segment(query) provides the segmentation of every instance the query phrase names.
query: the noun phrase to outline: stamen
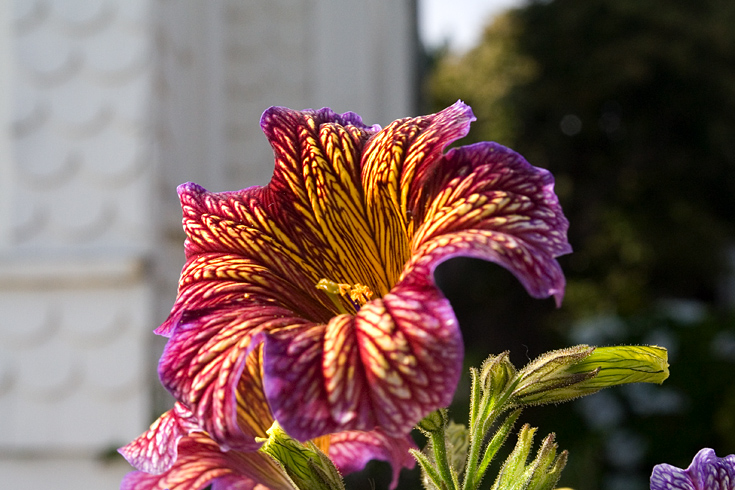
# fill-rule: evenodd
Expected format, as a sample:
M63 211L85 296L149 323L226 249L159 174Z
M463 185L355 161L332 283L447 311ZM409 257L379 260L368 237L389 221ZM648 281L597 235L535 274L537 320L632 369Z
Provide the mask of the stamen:
M337 283L326 279L322 279L316 284L316 288L323 290L341 313L349 313L345 308L344 304L341 299L348 301L353 307L355 311L359 311L361 307L373 298L374 294L368 287L358 283L353 285L341 283Z
M374 295L372 291L366 286L359 284L355 284L349 291L349 295L351 300L359 305L358 309L372 299Z

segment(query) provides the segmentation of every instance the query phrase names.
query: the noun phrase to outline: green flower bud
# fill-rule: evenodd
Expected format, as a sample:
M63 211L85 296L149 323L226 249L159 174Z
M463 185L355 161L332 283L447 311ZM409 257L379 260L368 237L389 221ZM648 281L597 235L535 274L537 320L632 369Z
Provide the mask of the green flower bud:
M515 405L527 405L563 402L598 391L603 388L628 383L641 382L662 383L669 375L666 349L654 346L621 346L596 348L583 345L577 346L547 353L532 362L519 372L519 382L512 395Z
M511 488L513 484L520 488L525 488L524 483L530 479L530 472L527 472L526 463L532 448L534 435L537 429L525 424L518 433L518 440L512 452L506 459L493 486L493 490Z
M302 490L344 490L344 485L341 476L331 460L315 445L311 442L302 443L292 438L275 422L267 432L268 437L260 448L261 451L269 455L281 465L296 487Z
M447 422L447 413L446 409L440 409L434 411L430 413L423 419L418 423L418 428L423 431L427 433L435 432L443 428Z
M613 346L595 348L591 354L577 363L568 370L573 373L596 371L597 375L584 383L584 388L598 389L621 384L643 382L660 384L669 377L667 349L656 346Z
M568 452L564 451L557 456L557 446L554 441L554 434L552 433L545 438L539 450L535 459L530 465L533 469L527 490L550 490L554 488L560 477L562 471L566 464Z
M514 378L516 374L516 369L510 361L508 357L509 352L505 351L499 355L488 357L482 365L481 370L480 377L484 393L492 396L496 396L502 392Z

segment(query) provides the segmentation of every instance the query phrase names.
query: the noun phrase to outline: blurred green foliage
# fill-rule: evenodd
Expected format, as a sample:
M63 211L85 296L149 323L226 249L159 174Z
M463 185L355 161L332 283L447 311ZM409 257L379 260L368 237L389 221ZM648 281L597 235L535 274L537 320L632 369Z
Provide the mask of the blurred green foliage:
M671 378L659 389L612 389L596 396L600 401L534 410L532 424L558 433L560 446L571 449L571 458L561 483L579 489L645 488L652 465L663 461L686 466L699 448L710 445L721 455L735 453L735 323L733 319L735 222L735 2L723 0L679 0L643 2L639 0L556 0L531 2L496 19L486 30L479 46L465 53L441 52L425 85L432 110L443 108L460 98L470 104L478 117L469 136L469 141L495 140L522 153L532 164L550 169L556 177L556 189L570 223L569 237L575 252L561 260L569 283L563 308L556 310L548 303L530 300L505 271L467 259L450 262L437 272L442 286L455 308L473 359L510 349L511 355L533 357L546 350L582 341L599 344L649 342L673 348ZM651 408L649 400L658 400L663 406Z
M576 250L565 265L570 279L567 309L583 315L613 309L621 313L637 312L662 295L715 301L719 280L726 271L723 252L733 238L735 207L735 22L735 3L723 1L640 2L636 0L568 0L533 3L499 18L486 30L481 44L464 55L443 56L428 84L435 110L462 98L472 106L478 118L469 137L474 141L494 140L518 150L533 164L551 169L557 177L557 190L571 223L570 238Z

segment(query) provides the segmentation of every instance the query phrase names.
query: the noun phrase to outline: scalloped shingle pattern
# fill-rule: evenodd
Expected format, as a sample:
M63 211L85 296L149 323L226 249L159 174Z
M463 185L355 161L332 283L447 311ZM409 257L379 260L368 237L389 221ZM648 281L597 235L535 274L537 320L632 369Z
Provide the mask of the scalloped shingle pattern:
M14 489L51 488L62 490L82 488L118 489L121 476L131 468L118 457L104 460L100 457L139 434L151 420L149 389L155 376L153 359L148 359L155 306L152 282L145 260L152 248L153 170L151 99L153 81L151 0L15 0L0 8L0 34L11 42L8 59L0 60L3 80L11 88L9 113L0 114L3 123L10 122L10 162L0 161L6 201L11 207L0 206L0 223L9 236L0 236L0 470L4 485Z
M13 222L14 240L18 247L43 249L88 246L139 247L146 242L146 204L150 202L147 185L142 184L150 175L150 129L149 98L151 78L150 44L145 1L24 0L15 2L13 10L15 75L12 122L15 173Z
M0 298L0 392L0 448L58 450L64 449L100 450L125 441L136 434L147 419L145 378L144 339L148 336L150 292L145 287L133 286L37 291L19 290L3 292Z

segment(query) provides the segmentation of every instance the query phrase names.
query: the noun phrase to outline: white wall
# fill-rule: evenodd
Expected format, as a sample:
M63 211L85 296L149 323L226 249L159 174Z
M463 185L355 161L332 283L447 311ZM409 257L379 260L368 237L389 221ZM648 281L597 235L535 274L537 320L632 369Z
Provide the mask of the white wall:
M151 333L171 306L183 255L176 185L192 179L215 191L266 183L272 171L272 153L259 127L259 116L270 104L300 108L330 106L339 111L356 110L367 123L383 123L412 114L415 54L414 1L371 0L220 0L205 2L190 0L18 0L0 3L0 317L0 478L5 488L22 489L114 489L129 467L109 452L139 434L169 402L156 389L155 359L163 344Z

